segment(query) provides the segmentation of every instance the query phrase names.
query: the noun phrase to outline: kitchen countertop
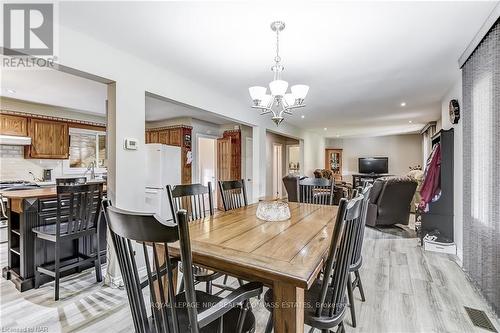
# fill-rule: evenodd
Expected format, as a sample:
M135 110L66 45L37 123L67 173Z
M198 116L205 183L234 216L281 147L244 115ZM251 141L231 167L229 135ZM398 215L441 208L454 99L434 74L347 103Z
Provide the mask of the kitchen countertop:
M32 189L19 190L7 191L0 191L0 192L4 198L13 199L39 198L44 198L55 197L57 194L56 190L56 186L52 186L50 187L43 187ZM86 184L93 183L98 183L94 181L95 182L89 182ZM106 185L104 185L104 191L106 191Z

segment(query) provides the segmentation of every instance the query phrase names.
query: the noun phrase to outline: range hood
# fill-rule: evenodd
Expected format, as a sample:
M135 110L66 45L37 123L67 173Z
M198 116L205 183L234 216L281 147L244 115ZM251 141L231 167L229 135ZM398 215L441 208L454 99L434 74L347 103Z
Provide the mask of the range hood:
M31 138L29 137L20 136L0 135L0 145L20 145L24 146L27 145L31 145Z

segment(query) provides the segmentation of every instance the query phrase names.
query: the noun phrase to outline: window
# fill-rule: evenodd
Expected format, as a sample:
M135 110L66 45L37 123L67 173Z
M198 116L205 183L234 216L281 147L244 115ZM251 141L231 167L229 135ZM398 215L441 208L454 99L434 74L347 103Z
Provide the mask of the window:
M69 132L70 136L69 159L64 161L64 168L66 173L82 173L84 172L93 165L97 172L105 172L107 167L106 150L106 132L76 128L70 128Z

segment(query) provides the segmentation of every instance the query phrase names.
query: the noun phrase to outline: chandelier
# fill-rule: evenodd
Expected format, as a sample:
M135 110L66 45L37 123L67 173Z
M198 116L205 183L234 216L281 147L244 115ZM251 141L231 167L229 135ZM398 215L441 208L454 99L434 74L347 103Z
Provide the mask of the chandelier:
M304 100L309 90L309 86L300 84L291 86L291 93L287 93L288 86L288 82L281 79L281 74L285 68L281 64L281 58L279 54L279 33L285 29L285 23L280 21L274 21L270 26L272 31L276 32L276 55L274 59L275 64L271 68L274 74L274 80L269 83L270 94L267 94L267 88L260 86L253 86L248 89L253 102L252 108L261 109L261 115L272 113L272 119L277 126L284 120L284 115L287 114L291 115L293 109L304 107Z

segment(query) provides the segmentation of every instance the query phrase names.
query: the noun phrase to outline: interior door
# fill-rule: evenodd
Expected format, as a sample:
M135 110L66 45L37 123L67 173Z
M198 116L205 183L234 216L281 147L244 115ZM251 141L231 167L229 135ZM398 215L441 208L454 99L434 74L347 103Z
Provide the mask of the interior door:
M222 180L231 180L232 151L231 148L231 138L218 138L217 141L217 181ZM223 210L222 200L220 196L220 191L217 191L217 197L218 209ZM218 184L215 185L218 187Z
M273 197L282 198L282 171L283 163L282 144L274 144L273 147Z
M249 202L253 202L253 146L253 140L250 136L246 138L245 149L245 175L246 189L248 200Z
M201 184L205 185L209 182L211 182L212 188L212 195L214 200L214 204L217 205L217 196L216 165L217 152L216 151L216 138L198 137L198 159L197 157L198 165L198 179ZM208 198L206 198L205 207L209 207Z

